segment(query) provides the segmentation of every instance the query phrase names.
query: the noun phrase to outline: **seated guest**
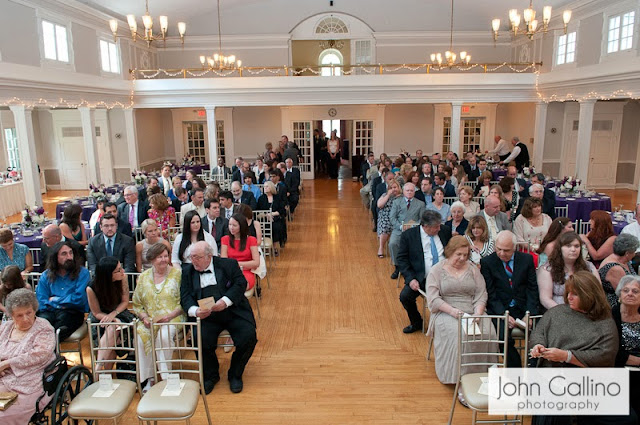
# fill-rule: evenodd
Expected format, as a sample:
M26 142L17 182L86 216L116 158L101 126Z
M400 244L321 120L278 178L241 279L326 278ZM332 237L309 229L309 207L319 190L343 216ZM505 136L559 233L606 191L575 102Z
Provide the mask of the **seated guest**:
M640 243L635 236L628 234L621 234L614 239L613 246L613 253L606 257L602 262L598 271L602 285L608 301L612 308L618 304L618 297L616 294L616 289L621 279L627 275L636 275L635 271L630 265L631 260L633 259Z
M450 210L451 219L444 224L452 229L452 236L460 235L464 235L466 231L468 224L468 220L464 219L464 214L465 208L461 201L456 201L451 205Z
M245 161L241 161L239 166L238 166L233 170L232 177L232 181L236 181L242 184L244 180L244 175L250 171L250 167L249 163ZM236 164L238 164L237 160L236 159Z
M445 166L443 171L445 175L445 180L446 182L451 184L455 191L456 190L458 186L458 182L456 177L453 173L453 171L454 167L449 165Z
M484 158L483 158L478 161L478 169L479 175L478 179L482 176L485 171L489 171L487 169L487 160Z
M137 325L138 352L140 367L140 380L144 386L143 392L147 390L154 384L154 369L151 348L151 322L181 322L185 320L185 316L180 304L181 269L170 266L170 252L166 245L158 243L151 246L147 251L145 261L153 265L139 276L133 296L133 311L140 320ZM157 344L167 348L156 353L159 361L167 360L172 358L173 352L170 348L175 346L175 339L177 328L172 327L163 327L161 332L155 336ZM161 363L159 367L162 378L166 380L167 363Z
M259 176L262 172L266 171L267 167L265 164L263 159L259 157L256 160L255 166L250 170L254 173L254 177Z
M450 205L444 202L445 192L441 187L435 187L433 197L433 202L426 206L426 209L435 211L439 213L442 218L442 222L443 224L451 218L450 209Z
M243 191L240 182L233 182L231 185L231 192L233 196L233 203L238 204L243 203L249 205L253 210L257 206L257 202L253 194L247 191Z
M65 238L71 240L75 240L79 243L84 246L88 243L84 225L81 219L83 209L81 205L74 203L68 205L64 208L63 215L59 226L62 233Z
M245 204L238 205L237 213L242 214L247 221L249 235L255 237L257 241L257 245L259 248L262 244L262 231L261 224L257 221L253 219L253 212L249 206Z
M544 265L548 260L548 258L551 254L555 246L556 241L560 235L569 232L575 232L572 222L566 217L558 217L552 221L546 234L536 252L539 256L538 267Z
M92 274L95 272L96 265L101 258L107 256L114 256L121 262L126 272L136 272L136 267L135 246L134 239L116 231L117 226L116 217L110 214L104 214L100 222L102 232L90 239L87 249L87 259L88 267Z
M0 423L7 425L21 425L30 423L30 419L35 412L37 406L43 410L52 397L47 396L39 400L44 393L42 377L45 369L55 358L54 351L56 347L55 332L51 326L45 319L36 317L36 312L38 308L38 301L31 290L24 288L15 290L7 297L6 304L7 312L14 320L3 322L0 328L0 360L0 392L15 392L19 394L15 402L0 413Z
M510 314L508 328L512 329L515 325L515 319L522 319L527 311L534 316L538 311L539 297L533 258L530 254L516 251L516 236L507 229L499 233L495 241L495 252L480 261L482 274L485 280L488 294L487 311L488 315L503 315L508 310ZM507 367L522 367L520 356L514 345L514 341L509 335L507 353ZM502 336L506 329L499 329L499 332Z
M406 183L403 187L403 196L396 198L393 202L390 214L390 218L392 231L389 242L389 246L392 262L395 266L395 269L391 276L392 280L398 278L399 268L396 258L401 236L403 232L403 224L414 223L418 222L425 209L425 205L422 201L415 199L415 186L411 183Z
M180 189L185 189L183 188L182 187L182 181L180 177L179 176L175 176L171 179L172 183L172 186L167 196L170 201L173 202L177 199L178 199L178 195L177 190ZM186 193L186 190L183 192Z
M598 273L592 263L585 261L581 254L581 240L577 234L573 232L561 234L557 241L547 263L536 270L540 298L540 302L545 309L549 309L564 302L565 283L568 278L576 272L583 270L591 272L598 278Z
M377 232L379 240L378 254L378 258L384 258L384 248L388 241L393 230L393 226L391 222L390 215L393 203L397 198L401 196L401 191L399 181L394 179L387 183L387 192L378 199L377 206L378 213L377 222Z
M417 172L416 171L412 171L408 173L407 178L407 182L409 182L413 183L416 187L416 191L418 191L420 187L419 180L419 176Z
M159 193L153 195L148 198L149 205L148 218L155 220L159 227L163 237L166 237L168 233L168 228L176 226L176 216L175 209L171 207L166 197Z
M434 266L443 259L445 247L451 238L450 229L442 224L442 218L436 211L426 210L421 214L420 225L402 232L398 249L397 262L399 268L405 279L405 284L400 295L400 300L408 315L410 324L402 330L405 334L422 330L423 320L416 306L416 300L419 296L419 289L425 290L427 277Z
M191 198L195 192L195 189L201 188L204 191L206 188L206 184L203 179L199 177L195 177L192 181L192 187L189 191L189 194Z
M511 226L505 213L500 211L501 202L498 196L491 195L485 199L483 211L478 215L483 217L487 224L490 234L491 239L495 242L498 233L504 230L510 230Z
M627 225L622 229L621 233L631 234L635 236L640 240L640 224L637 219L640 219L640 203L636 205L635 212L635 220L631 223ZM636 255L632 261L632 266L637 273L639 268L640 262L640 246L636 251Z
M220 256L223 258L229 258L237 260L247 282L247 290L250 290L255 284L255 274L251 271L258 267L260 262L259 256L257 239L249 234L249 227L245 215L236 212L229 221L229 235L221 237L221 251Z
M232 201L234 200L233 195L230 191L221 191L220 196L221 216L229 220L234 213L236 213L237 205ZM286 197L283 198L286 199Z
M138 228L143 221L148 218L149 205L145 202L139 199L139 194L137 188L134 186L127 186L124 190L125 203L121 204L118 209L117 219L125 225L129 224L133 233L133 229Z
M458 379L458 317L464 314L477 315L484 315L487 301L487 292L485 282L479 270L469 260L470 247L463 236L453 236L444 249L444 258L432 267L427 277L427 298L429 309L431 313L427 335L431 336L434 342L435 368L438 379L442 384L455 384ZM471 344L474 351L487 353L497 351L497 345L492 347L488 344ZM483 321L483 335L495 334L495 330L489 321ZM483 367L466 368L462 373L486 372L487 366ZM477 361L491 361L490 357L483 360L478 357Z
M36 293L40 307L38 315L51 323L54 328L60 330L60 341L64 341L81 326L84 320L84 313L89 310L86 293L86 288L90 280L90 273L86 268L82 267L74 260L72 247L68 240L57 244L53 247L46 270L42 274L36 289Z
M590 257L595 266L599 268L602 261L604 259L613 253L613 243L616 237L613 228L611 217L606 211L594 210L590 214L590 231L585 235L580 235L587 248Z
M217 181L212 181L207 184L204 194L205 201L208 200L218 199L220 191L221 191L220 185Z
M99 221L99 219L105 212L104 207L107 201L103 198L98 198L96 201L96 209L92 215L91 216L89 222L89 229L93 229Z
M530 197L534 197L540 199L542 202L542 206L543 212L553 219L556 218L555 211L555 193L549 189L545 189L543 185L544 184L534 183L529 187L529 193ZM532 181L538 180L534 174ZM522 205L522 200L527 198L521 198L521 203Z
M33 259L28 247L22 244L14 242L14 236L11 230L7 228L2 228L0 231L0 270L10 265L17 265L24 274L30 273L33 269Z
M187 213L191 211L196 211L200 217L205 217L206 213L204 206L204 190L200 188L195 188L193 194L191 197L191 201L187 204L182 206L180 210L180 214L181 226L184 218Z
M175 189L175 198L170 205L175 209L176 213L181 211L182 206L189 204L189 195L186 190L181 187Z
M432 166L430 162L425 162L421 164L420 170L421 170L420 174L420 178L421 180L427 177L432 181L433 181L434 174L433 171Z
M501 189L503 194L502 197L504 204L504 210L512 223L515 220L519 203L519 197L518 192L516 192L514 184L515 180L509 177L504 177L498 184Z
M423 177L420 182L420 183L417 187L415 197L423 202L427 205L433 201L433 190L432 179L429 177Z
M292 214L294 213L299 201L299 188L301 184L301 176L299 168L294 168L291 158L287 158L286 162L285 160L286 169L283 173L284 177L284 182L287 188L287 200L290 207L290 211ZM255 210L255 206L249 205ZM233 196L236 196L235 192Z
M519 243L529 243L533 244L535 249L540 245L546 234L552 222L550 217L542 212L542 202L539 198L529 197L524 202L521 215L517 216L513 224L513 231L516 236Z
M243 191L247 191L252 193L257 201L258 197L259 198L262 193L260 189L256 184L256 178L254 173L251 170L249 173L245 174L244 181L242 188Z
M193 180L196 176L194 171L192 170L187 170L185 174L185 179L182 183L182 188L183 188L188 192L192 191L193 185Z
M130 224L125 221L118 220L118 209L116 204L111 202L105 203L105 214L110 214L117 218L118 227L117 231L125 235L132 237L133 233ZM94 227L92 231L94 236L101 234L102 232L100 225L100 219ZM84 257L84 248L82 251Z
M489 196L489 192L492 185L491 183L493 178L493 174L489 171L485 171L478 177L478 183L475 189L474 194L475 197L479 196L484 197Z
M17 289L23 288L32 289L30 284L24 282L20 269L14 265L9 265L0 272L0 313L5 315L2 320L5 320L7 310L3 304L10 293Z
M215 240L211 234L203 230L201 223L201 218L196 210L191 210L184 215L183 220L182 232L177 235L173 243L173 247L171 251L171 262L174 267L179 268L185 263L191 263L190 255L193 244L199 241L204 241L211 245L214 255L218 255L217 245Z
M453 170L454 174L453 172L452 181L455 177L456 182L457 180L457 185L454 186L456 190L456 192L458 192L460 187L461 187L465 184L464 183L468 181L466 172L464 171L464 167L461 165L457 165Z
M528 195L527 185L526 181L522 178L517 177L518 173L518 168L512 165L507 168L507 172L506 177L510 177L510 178L514 179L514 189L520 198L521 197L525 198L529 196Z
M272 173L275 166L274 162L270 160L268 160L265 167L263 172L261 172L258 176L258 182L259 184L263 184L267 181L271 181L271 173Z
M462 185L459 191L459 201L463 204L464 208L464 218L468 220L472 217L480 212L480 206L478 202L472 200L473 196L473 190L470 186L466 185Z
M488 227L486 222L482 216L477 215L470 218L465 234L465 236L471 248L470 259L475 265L480 266L480 260L494 252L494 241L491 239Z
M440 172L435 174L434 179L434 191L438 187L442 188L445 197L456 197L456 193L455 188L450 181L446 180L446 174Z
M154 219L149 218L142 223L141 228L141 232L144 238L140 241L136 243L135 249L136 255L136 268L139 273L148 269L151 268L151 263L146 261L146 254L150 247L156 243L160 243L166 246L171 254L171 246L168 240L163 238L157 223Z
M231 391L235 393L241 392L243 388L242 375L257 343L254 317L249 303L244 294L247 289L247 282L236 260L215 257L213 251L209 245L203 242L197 242L193 248L192 254L193 264L187 264L183 267L180 291L182 309L187 312L190 320L201 319L204 385L205 394L209 394L220 379L219 372L219 365L216 353L219 333L223 330L228 330L234 342L235 350L232 356L228 374ZM213 297L215 304L209 309L199 307L198 300ZM228 282L225 284L216 284L220 282Z
M150 177L147 181L146 191L145 189L139 190L139 199L144 202L148 202L149 197L155 194L160 194L164 195L158 183L158 179L155 177Z
M270 219L272 223L272 241L274 245L275 255L278 255L278 251L274 244L279 242L281 247L283 246L285 240L284 236L286 235L286 223L285 218L286 216L285 205L281 198L277 196L276 186L270 181L264 183L264 194L262 194L258 200L257 210L271 210L271 214Z
M68 240L63 236L59 227L55 224L48 224L42 231L42 240L40 258L41 269L44 269L48 260L51 248L57 243L61 241ZM85 247L81 245L73 239L68 241L70 241L74 250L74 257L81 265L85 265L86 257Z
M489 196L494 196L498 197L499 200L500 198L500 211L505 213L506 214L508 219L510 217L510 215L507 211L507 204L508 204L505 198L504 197L504 193L500 185L499 184L496 184L492 185L489 191Z
M276 186L278 196L280 196L286 204L288 204L287 193L287 187L284 181L284 174L278 169L276 169L271 172L271 180Z
M129 288L127 279L121 264L115 257L102 257L98 263L93 281L86 287L86 293L90 310L89 318L92 323L131 323L135 317L128 309L129 299ZM99 341L99 347L114 347L118 343L116 330L113 326L109 326L98 334L97 330L93 328L92 338ZM116 358L116 352L112 350L99 350L97 361L112 360ZM97 369L111 369L113 365L108 363L100 363L96 365Z
M171 202L172 200L172 189L175 187L179 187L182 185L176 186L173 185L171 176L172 170L172 166L167 164L168 165L163 165L161 171L161 175L158 179L158 184L161 189L161 193L168 197Z
M473 182L477 180L481 173L480 169L478 165L477 157L472 153L471 153L468 158L467 166L464 167L467 175L467 181ZM485 166L486 168L486 161Z
M221 216L220 205L218 199L208 200L203 201L207 215L201 219L203 230L211 235L215 240L219 253L221 238L228 233L228 220Z

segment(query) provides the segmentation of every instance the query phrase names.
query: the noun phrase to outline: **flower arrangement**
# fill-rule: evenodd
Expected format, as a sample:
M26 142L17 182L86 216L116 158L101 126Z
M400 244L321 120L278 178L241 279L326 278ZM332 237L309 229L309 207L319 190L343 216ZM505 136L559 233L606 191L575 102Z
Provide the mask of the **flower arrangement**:
M190 166L195 165L195 161L192 155L190 153L186 155L188 156L183 157L182 160L182 166Z
M147 173L141 170L135 170L137 171L131 173L132 176L134 180L137 185L142 185L147 181L148 177Z
M96 185L90 184L90 194L89 192L90 197L94 198L95 199L102 199L106 198L105 191L105 185L101 184L102 185Z
M562 180L556 183L556 185L559 189L561 191L573 192L577 190L581 183L581 180L576 178L572 176L565 176Z
M529 178L537 173L536 172L535 167L531 166L532 167L524 167L523 170L523 175L528 178Z
M45 222L46 216L45 211L43 207L34 206L32 207L26 206L22 213L22 223L27 227L34 227L41 226Z

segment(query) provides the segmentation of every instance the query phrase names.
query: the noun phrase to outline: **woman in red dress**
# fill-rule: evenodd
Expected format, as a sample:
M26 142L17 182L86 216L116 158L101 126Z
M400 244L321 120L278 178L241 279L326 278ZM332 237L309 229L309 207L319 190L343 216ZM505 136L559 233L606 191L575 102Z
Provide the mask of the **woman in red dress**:
M240 267L248 283L247 290L251 289L255 284L255 276L252 270L257 268L260 263L257 241L255 237L249 235L248 225L245 217L241 214L236 213L229 219L229 229L230 235L223 236L221 240L221 258L229 258L237 260Z

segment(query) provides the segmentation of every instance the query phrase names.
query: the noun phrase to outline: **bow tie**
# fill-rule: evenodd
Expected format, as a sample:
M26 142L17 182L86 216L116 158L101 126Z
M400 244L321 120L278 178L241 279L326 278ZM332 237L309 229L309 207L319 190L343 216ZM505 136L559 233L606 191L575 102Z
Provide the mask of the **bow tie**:
M205 270L198 273L202 274L211 273L213 272L210 270Z

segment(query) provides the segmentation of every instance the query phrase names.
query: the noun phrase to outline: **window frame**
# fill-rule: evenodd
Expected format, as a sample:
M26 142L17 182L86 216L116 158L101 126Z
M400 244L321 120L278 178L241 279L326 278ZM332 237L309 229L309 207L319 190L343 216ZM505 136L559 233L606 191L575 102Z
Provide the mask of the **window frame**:
M97 36L97 47L99 66L101 75L107 77L122 77L122 54L121 50L120 39L114 42L112 37L102 36ZM116 51L116 57L118 69L118 72L106 71L103 69L102 58L101 42L106 42L106 43L115 45Z
M7 127L3 129L3 133L2 135L5 142L4 148L6 156L7 163L7 167L13 167L18 170L22 169L21 165L20 150L19 142L17 136L17 131L16 127ZM8 132L13 133L11 138L15 146L10 146L11 141L8 136Z
M339 65L344 66L345 61L344 60L344 55L337 49L330 48L324 50L319 54L318 59L318 65L322 67L324 58L330 55L335 55L339 60ZM333 73L328 75L323 75L322 72L325 69L331 69L329 68L321 68L321 72L320 72L319 76L325 77L330 76L328 77L335 76L342 76L344 75L343 71L345 70L341 67L333 69Z
M71 29L72 23L71 21L58 16L53 15L49 13L42 13L42 10L38 9L37 18L37 24L39 42L40 58L41 66L75 71L75 61L73 45L73 38ZM56 59L50 59L45 56L44 38L43 21L56 25L64 27L66 31L68 62L61 61Z
M558 63L558 59L560 51L560 39L565 36L564 31L557 31L554 42L553 68L569 68L577 66L578 54L578 27L574 28L567 29L567 41L570 34L575 33L575 48L573 53L574 57L572 62L566 62L566 54L567 52L565 44L565 62L561 63Z
M640 17L640 11L635 2L625 2L607 11L603 14L603 20L601 49L600 62L606 62L612 60L621 60L635 58L638 48L640 25L639 21ZM609 23L610 19L619 16L622 24L622 17L626 14L634 11L634 24L632 34L631 48L623 50L618 49L617 51L609 53L608 50L609 36Z

